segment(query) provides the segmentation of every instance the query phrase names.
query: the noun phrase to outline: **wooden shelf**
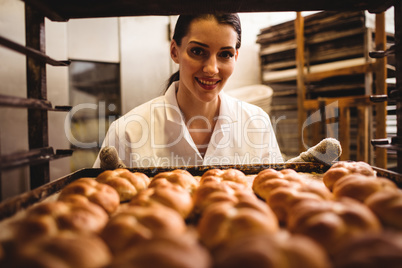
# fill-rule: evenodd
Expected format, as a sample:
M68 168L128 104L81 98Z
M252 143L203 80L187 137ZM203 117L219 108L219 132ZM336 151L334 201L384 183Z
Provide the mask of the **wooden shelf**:
M173 15L195 13L228 12L262 12L285 11L307 11L330 10L336 11L351 10L369 10L370 12L377 13L385 11L393 4L393 0L316 0L303 1L297 0L250 0L246 2L242 0L224 0L206 1L166 0L153 1L145 0L128 1L126 0L101 0L97 1L89 0L22 0L50 19L56 21L66 21L70 19L77 18L113 17L122 16L161 15Z

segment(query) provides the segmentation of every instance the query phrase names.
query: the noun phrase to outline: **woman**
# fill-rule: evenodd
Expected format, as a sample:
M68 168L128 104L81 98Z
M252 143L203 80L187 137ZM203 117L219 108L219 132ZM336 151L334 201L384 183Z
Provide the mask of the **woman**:
M262 109L227 96L222 90L234 70L241 44L241 26L238 14L204 14L206 15L179 16L170 48L171 59L179 65L179 71L170 78L168 88L165 94L133 109L111 125L102 146L114 146L127 167L210 165L273 163L283 162L282 157L269 118ZM99 156L93 167L100 167Z

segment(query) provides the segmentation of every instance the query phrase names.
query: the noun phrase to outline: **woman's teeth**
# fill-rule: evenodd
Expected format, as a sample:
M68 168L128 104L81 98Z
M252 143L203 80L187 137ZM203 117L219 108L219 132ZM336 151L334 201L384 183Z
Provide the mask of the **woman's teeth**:
M210 81L199 79L198 80L199 82L206 85L213 85L217 83L219 81Z

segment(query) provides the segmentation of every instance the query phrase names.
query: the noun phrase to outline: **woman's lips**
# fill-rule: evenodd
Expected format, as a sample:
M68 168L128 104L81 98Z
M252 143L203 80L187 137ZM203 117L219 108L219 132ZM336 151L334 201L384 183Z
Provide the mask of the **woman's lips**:
M211 79L197 78L197 77L195 78L198 83L202 88L211 90L212 89L216 88L218 83L221 81L216 79Z

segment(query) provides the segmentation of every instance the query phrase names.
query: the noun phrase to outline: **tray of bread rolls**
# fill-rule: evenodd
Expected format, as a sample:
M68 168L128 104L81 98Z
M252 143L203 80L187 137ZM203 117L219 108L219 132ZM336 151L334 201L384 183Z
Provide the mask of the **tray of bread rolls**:
M402 267L402 178L400 174L373 167L363 162L339 161L330 166L318 163L289 163L269 165L211 166L159 168L82 169L35 189L0 203L0 267L81 267L85 268L148 267L218 268L223 267L329 267Z

